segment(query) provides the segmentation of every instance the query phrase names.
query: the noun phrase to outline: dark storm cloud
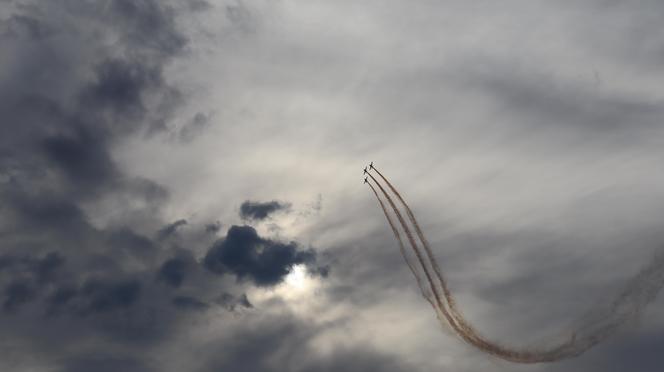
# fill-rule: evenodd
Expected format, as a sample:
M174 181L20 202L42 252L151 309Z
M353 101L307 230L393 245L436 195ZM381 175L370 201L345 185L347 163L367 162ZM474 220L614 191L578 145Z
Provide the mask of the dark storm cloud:
M50 252L43 257L33 257L28 255L16 256L9 254L0 256L0 273L7 270L13 277L27 275L33 278L40 283L53 278L55 271L65 263L64 259L58 252Z
M192 264L196 264L192 257L175 257L170 259L169 259L163 263L158 272L158 279L173 287L179 287L185 279L187 271L190 269Z
M116 170L101 138L96 138L82 129L70 135L56 135L43 140L42 145L47 159L70 180L76 182L80 190L93 190L111 181L116 175Z
M86 372L90 371L109 372L123 371L128 372L147 372L156 370L146 362L144 358L140 358L130 356L122 357L115 355L98 355L87 355L77 356L64 361L62 368L58 371L65 372Z
M58 288L48 297L47 302L50 308L50 312L54 310L60 306L66 304L77 296L78 292L77 288L65 286Z
M229 293L224 293L215 300L216 303L222 306L230 311L234 311L238 307L244 308L248 309L253 307L246 294L243 294L239 296L235 296Z
M95 69L96 78L81 94L80 100L82 104L95 110L108 110L110 114L127 116L136 115L141 115L145 109L143 105L142 93L152 88L163 84L160 70L144 65L139 62L112 59L101 62ZM104 111L97 111L103 114Z
M136 280L128 280L113 282L92 279L86 282L81 289L80 294L87 301L86 310L93 312L101 312L113 310L120 308L125 308L133 305L139 298L141 287L140 283Z
M208 233L214 234L220 231L222 225L221 224L219 221L216 221L216 222L205 225L205 232Z
M38 281L43 283L44 281L52 279L55 272L58 268L64 264L65 260L56 252L51 252L42 259L36 261L33 265L33 270Z
M213 245L205 256L204 263L205 267L216 274L233 274L240 280L250 280L259 286L270 286L280 283L290 271L294 265L301 264L314 265L316 260L315 250L302 250L296 243L292 242L285 244L260 237L254 228L249 226L232 226L229 230L227 236Z
M123 279L91 278L82 283L80 286L74 286L70 284L61 284L45 299L48 307L47 314L53 315L65 310L79 316L88 316L98 313L110 312L131 307L140 299L141 291L141 283L135 279Z
M187 224L187 220L183 219L181 219L167 225L158 231L157 235L158 239L165 239L172 235L173 235L177 232L178 228Z
M64 265L65 261L63 257L57 252L51 252L42 257L33 257L24 253L16 256L9 254L0 256L0 282L6 281L6 285L3 293L3 310L7 312L15 311L22 305L31 301L36 298L40 291L52 281L56 279L56 274L59 268Z
M25 190L21 190L18 185L9 184L4 186L0 194L6 204L2 212L12 217L11 221L14 228L14 233L27 232L32 229L41 232L51 232L59 234L69 234L82 235L88 230L89 226L83 213L76 203L70 199L59 195L38 195L30 194ZM8 229L6 234L12 233Z
M210 305L196 298L188 296L177 296L172 299L172 304L179 309L184 310L202 311L208 309Z
M128 257L137 258L147 263L151 263L152 261L158 253L158 248L157 243L152 241L151 239L136 232L127 227L123 227L108 232L106 240L108 245L117 249L116 254L123 253Z
M116 145L130 136L153 135L166 127L174 111L186 97L166 81L164 69L183 49L187 40L176 26L176 10L163 2L150 0L115 0L96 2L71 0L27 1L1 4L0 37L4 52L0 57L4 72L0 84L0 206L0 237L2 244L0 255L0 323L3 329L0 344L15 343L18 360L31 360L36 352L56 370L146 370L145 358L106 356L109 349L131 343L138 351L158 340L167 340L184 316L173 310L155 311L159 308L168 309L176 286L185 278L163 262L177 256L153 237L156 227L166 225L160 218L160 208L168 199L167 189L150 180L125 174L111 155ZM130 216L123 209L127 204L135 208L131 219L120 218L120 222L94 224L94 217L107 212ZM77 357L72 350L89 336L100 341L85 350L91 354ZM161 239L174 234L182 222L177 221L160 231ZM166 281L169 286L155 285L155 276Z
M164 2L149 0L113 0L98 2L71 0L24 0L8 7L9 13L0 20L0 38L5 52L0 55L3 72L0 87L0 180L0 236L2 247L0 258L0 323L3 330L0 345L18 345L0 363L1 369L22 370L17 365L41 363L56 371L118 370L131 371L158 370L146 355L153 347L175 341L189 320L204 316L212 306L231 311L254 308L245 294L219 297L224 291L247 290L246 285L271 286L279 283L295 264L307 264L312 272L322 275L325 269L315 267L315 251L260 237L253 228L232 227L227 237L214 244L201 264L191 251L210 245L211 236L220 232L220 222L193 228L200 235L181 230L187 220L162 221L161 209L170 199L166 188L146 178L128 175L113 157L117 146L129 138L143 138L169 132L173 114L188 97L169 83L164 70L185 48L187 39L177 27L178 10ZM284 203L245 204L244 216L251 219L265 219L272 213L288 208ZM198 113L178 134L185 143L209 126L209 115ZM193 9L210 9L208 2L190 1L187 6ZM227 283L219 274L225 272L243 283ZM253 346L245 343L247 354Z
M7 312L8 311L14 311L19 306L31 300L35 296L36 292L35 288L31 286L31 284L27 282L14 281L10 283L5 287L4 291L4 295L3 310Z
M290 204L286 203L281 203L277 201L263 202L246 201L241 204L240 209L240 216L244 219L262 220L266 219L269 215L274 213L278 211L287 210L290 208Z
M27 1L16 7L4 25L5 31L2 36L11 54L18 56L30 55L34 58L17 59L6 65L13 79L0 85L0 96L4 97L0 110L6 124L0 128L0 174L5 177L0 186L0 196L7 207L2 210L15 228L4 233L15 238L26 237L37 232L36 237L50 232L68 240L97 233L81 210L80 203L93 201L107 193L126 193L147 200L163 200L163 190L146 180L127 178L113 161L110 152L115 142L130 134L148 130L167 118L168 113L157 113L154 109L165 103L170 105L179 92L164 82L163 66L183 48L185 39L176 29L173 11L157 2L116 0L97 5L88 2L66 1ZM150 243L141 239L139 234L121 230L109 233L108 244L133 245L136 249L149 250ZM110 45L102 35L119 40ZM82 22L69 22L75 18Z
M34 18L24 15L12 15L6 22L4 32L5 35L11 37L18 37L22 36L29 39L39 39L49 34L48 31L43 24Z

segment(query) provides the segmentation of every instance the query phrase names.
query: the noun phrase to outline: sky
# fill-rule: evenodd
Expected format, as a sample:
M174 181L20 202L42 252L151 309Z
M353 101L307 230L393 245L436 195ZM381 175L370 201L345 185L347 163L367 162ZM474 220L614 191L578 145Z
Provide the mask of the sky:
M0 371L110 371L512 371L525 372L661 370L664 335L664 300L650 297L613 336L578 357L553 363L518 365L483 354L446 329L421 294L371 190L363 184L362 169L371 161L394 183L414 211L464 315L486 337L508 347L547 347L603 314L615 298L664 252L664 126L660 123L664 112L664 4L660 1L470 1L119 0L0 0L0 330ZM659 289L664 274L647 278Z

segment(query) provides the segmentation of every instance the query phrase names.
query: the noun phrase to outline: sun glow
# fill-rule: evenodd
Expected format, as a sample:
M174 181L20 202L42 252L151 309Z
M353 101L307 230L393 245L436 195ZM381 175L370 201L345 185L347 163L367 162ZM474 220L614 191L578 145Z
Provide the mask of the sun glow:
M308 277L305 266L303 265L296 265L292 267L291 272L287 275L285 279L285 283L292 289L299 291L303 291L307 289L310 285L311 278Z
M281 284L266 290L256 290L249 294L252 301L258 308L268 303L276 298L283 300L292 311L303 316L307 314L314 314L318 301L315 297L321 283L317 277L309 274L306 265L294 265Z

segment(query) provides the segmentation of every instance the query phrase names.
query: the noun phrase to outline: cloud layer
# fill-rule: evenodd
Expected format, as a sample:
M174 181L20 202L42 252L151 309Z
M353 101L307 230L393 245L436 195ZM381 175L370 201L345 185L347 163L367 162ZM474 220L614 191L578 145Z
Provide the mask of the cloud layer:
M0 370L79 371L89 370L166 371L254 370L266 371L387 370L513 371L515 367L488 360L442 331L406 268L369 190L362 184L361 169L373 160L403 193L418 217L464 314L488 338L535 346L552 335L570 336L564 326L594 304L608 301L662 246L662 112L663 5L653 0L632 4L595 0L583 3L509 0L498 5L488 1L402 2L246 1L13 0L0 2L0 242ZM517 368L526 371L656 371L662 360L652 351L662 338L661 299L642 314L642 327L631 328L584 356L562 363Z

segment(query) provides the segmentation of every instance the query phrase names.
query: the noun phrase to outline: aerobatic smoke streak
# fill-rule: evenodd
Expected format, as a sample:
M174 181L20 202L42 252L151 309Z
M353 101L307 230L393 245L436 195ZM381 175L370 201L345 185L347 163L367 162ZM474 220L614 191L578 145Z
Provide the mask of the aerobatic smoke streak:
M412 211L396 189L375 167L371 166L369 170L375 170L398 199L406 211L409 220L415 230L427 256L427 261L422 256L403 217L387 192L371 174L368 175L380 189L388 201L406 234L426 277L426 281L436 301L435 305L428 296L418 272L406 259L425 297L444 317L447 324L466 342L489 354L512 362L527 363L551 362L578 356L613 334L627 321L640 313L641 309L654 299L664 283L664 254L658 256L645 268L633 278L607 309L590 311L586 317L582 318L569 339L554 347L544 350L517 350L504 347L483 337L471 326L457 307L453 297L424 235ZM390 224L404 254L403 243L393 222L388 215L384 204L373 186L369 185L376 196ZM428 268L427 263L433 269L438 283L434 282ZM439 286L443 293L439 293Z
M434 285L431 275L419 250L410 230L404 220L400 212L387 192L370 173L369 176L380 189L390 205L397 217L419 262L424 272L427 282L431 287L431 291L435 299L435 301L439 310L445 318L449 325L459 334L459 331L445 304L441 299L440 295ZM422 292L426 290L421 287Z
M402 204L411 223L414 227L416 232L427 255L428 261L437 277L438 283L441 287L443 291L443 295L445 299L451 315L455 320L458 326L463 329L463 333L475 339L475 342L486 343L476 330L469 324L456 307L456 302L442 274L438 264L422 231L412 211L408 205L397 190L376 167L372 166L370 170L374 170L388 186ZM435 287L436 283L431 283L431 287Z
M387 180L379 170L374 167L372 168L383 180L405 208L407 215L415 230L423 246L435 273L439 280L444 292L446 300L452 309L455 309L455 301L445 281L442 276L440 269L425 237L421 230L420 226L410 208L393 185Z
M443 277L437 262L421 229L412 211L396 189L376 167L372 166L371 169L375 171L384 181L399 200L406 210L407 215L417 234L427 255L428 261L437 277L438 283L442 288L447 307L451 315L456 322L457 326L463 329L463 333L473 338L478 338L475 342L483 342L478 332L470 325L460 313L456 307L456 303L453 296L450 291L446 281ZM435 289L436 283L430 283L431 287Z
M448 289L447 284L439 270L435 270L438 266L431 251L427 252L428 263L433 267L440 285L443 289L443 295L438 293L438 289L430 274L426 264L413 240L410 231L401 214L389 195L373 176L368 174L381 190L394 210L412 246L415 251L440 310L449 324L464 341L490 354L510 361L522 363L533 363L558 360L558 355L570 346L570 341L563 343L559 346L547 351L513 350L508 349L497 343L489 341L483 337L474 329L454 306L454 301ZM419 228L412 212L394 186L374 167L373 169L380 175L404 206L411 221L415 220L414 227ZM421 239L422 243L426 248L426 239ZM445 303L440 299L445 298Z
M403 257L410 270L413 274L418 282L418 286L420 289L424 298L437 310L437 307L434 303L429 294L424 291L419 274L418 275L417 270L410 261L408 257L402 240L399 232L394 222L388 213L385 204L383 203L374 187L369 183L367 184L371 189L376 197L387 220L399 245L400 250Z

